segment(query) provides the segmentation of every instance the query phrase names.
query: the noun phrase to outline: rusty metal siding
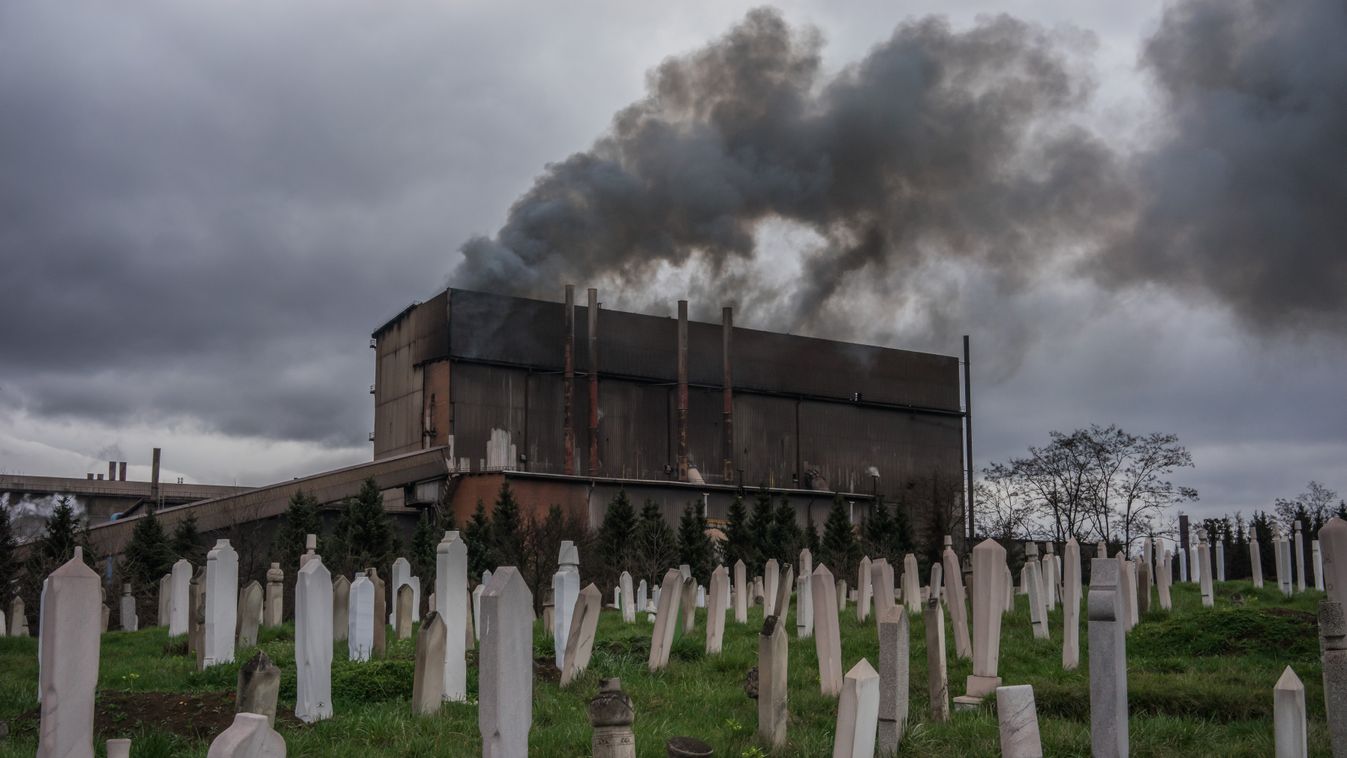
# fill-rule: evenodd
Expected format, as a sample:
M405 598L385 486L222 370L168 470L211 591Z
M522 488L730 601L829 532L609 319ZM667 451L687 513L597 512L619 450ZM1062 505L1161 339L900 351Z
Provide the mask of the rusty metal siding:
M877 483L879 493L894 498L912 478L938 471L958 475L962 465L960 420L892 410L829 403L803 402L800 406L800 453L803 469L817 469L827 481L831 489L858 492L871 492ZM874 482L867 471L872 466L879 471L879 482Z
M375 435L373 457L377 460L390 456L421 449L422 373L412 360L413 324L415 313L414 309L388 325L381 331L377 342L375 376Z
M751 487L762 485L792 487L792 475L795 470L796 452L795 429L795 401L790 399L756 395L735 395L734 402L736 433L736 469L743 469L743 485Z
M525 390L527 372L520 369L477 365L466 363L454 363L451 368L453 375L451 386L454 445L455 458L469 458L472 471L478 471L486 457L487 444L493 429L503 429L508 432L519 450L523 450Z

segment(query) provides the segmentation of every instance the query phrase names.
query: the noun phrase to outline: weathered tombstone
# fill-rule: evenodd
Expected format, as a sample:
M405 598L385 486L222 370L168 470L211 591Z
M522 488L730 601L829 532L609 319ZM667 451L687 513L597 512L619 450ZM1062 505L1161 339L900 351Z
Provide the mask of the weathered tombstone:
M1278 528L1275 534L1273 547L1275 558L1275 567L1278 586L1284 596L1290 597L1292 585L1291 568L1289 562L1289 551L1287 547L1287 539Z
M214 739L208 749L207 758L285 758L286 750L283 738L269 724L265 717L254 713L237 713L231 726Z
M685 576L682 583L680 605L680 618L682 634L688 634L694 630L696 621L696 609L697 587L695 577Z
M887 573L888 565L886 559L880 558L872 561L870 565L871 589L870 593L873 604L873 614L877 617L882 614L894 605L895 600L893 591L887 580Z
M1197 549L1200 568L1200 588L1203 607L1214 607L1213 573L1211 569L1211 556L1209 547L1206 541L1206 531L1198 528L1197 532L1199 541Z
M1172 609L1171 591L1173 572L1173 554L1165 550L1157 563L1157 579L1156 584L1160 607L1164 610L1168 611Z
M821 693L834 698L841 692L843 678L838 615L832 610L836 607L834 577L825 564L819 564L809 578L815 629L815 642Z
M1312 555L1316 590L1324 591L1324 583L1322 555L1319 540L1315 538L1312 542Z
M779 562L775 558L767 559L764 567L763 608L764 617L768 615L780 615L784 624L785 615L776 614L775 607L781 575Z
M950 620L953 630L956 656L961 659L971 659L972 649L968 623L965 588L962 579L958 558L952 547L952 537L946 534L944 538L945 543L942 555L942 561L944 573L944 590L950 613Z
M479 641L482 635L481 622L481 598L487 584L483 583L476 586L471 595L471 604L474 621L473 632ZM554 604L544 606L545 625L547 629L547 636L555 638L556 628L556 610Z
M648 669L653 672L664 668L667 664L677 622L681 595L682 577L678 569L670 569L665 574L657 599L658 606L652 634L652 641L648 661Z
M772 748L779 747L785 742L788 718L787 703L788 645L784 627L777 617L769 615L765 619L759 640L758 667L758 736Z
M411 576L407 583L412 589L412 619L413 623L421 621L421 597L420 578L416 576Z
M1304 556L1304 539L1301 522L1297 519L1293 524L1293 544L1296 586L1298 591L1303 592L1307 589Z
M412 620L413 590L410 584L405 583L397 589L395 605L395 634L397 639L402 640L411 638L413 624Z
M237 679L236 712L257 714L265 717L269 726L274 724L280 684L280 671L263 651L259 650L255 655L240 668Z
M1128 755L1129 750L1125 637L1126 623L1120 595L1121 562L1113 559L1095 559L1092 564L1088 609L1088 644L1092 755L1101 758L1114 758Z
M592 758L636 758L635 739L632 727L634 712L631 700L621 689L620 678L600 679L599 693L588 703L587 712L593 732L592 741Z
M1325 591L1331 599L1339 603L1347 604L1347 522L1335 516L1329 520L1325 526L1321 528L1318 535L1321 548Z
M562 542L559 552L559 567L552 580L554 607L553 631L555 663L558 669L563 667L567 637L571 624L573 610L581 588L580 581L578 551L573 542L568 540Z
M368 661L373 651L374 643L375 612L374 605L374 585L366 575L357 575L350 588L348 611L348 658L353 661Z
M237 626L237 648L244 648L252 647L257 644L259 621L262 612L263 592L260 584L254 580L239 591Z
M204 669L204 644L205 596L206 590L205 567L195 571L190 581L189 590L190 601L189 605L190 615L187 634L189 654L195 659L197 671Z
M638 613L643 612L648 608L649 598L648 585L646 579L641 579L637 586L636 593L636 606Z
M266 582L264 624L269 627L279 626L283 623L284 607L284 573L278 562L272 562L266 574Z
M388 610L388 624L396 628L397 622L396 615L397 611L396 598L401 587L409 583L411 576L411 569L410 562L404 557L398 557L391 566L390 580L388 584L388 590L395 603Z
M1253 587L1261 589L1264 583L1260 549L1256 531L1251 525L1249 531L1249 547Z
M1324 699L1332 753L1335 757L1347 755L1347 616L1344 605L1330 595L1320 601L1318 614ZM1319 532L1323 540L1323 529Z
M158 607L157 626L168 626L171 618L172 596L172 576L171 572L160 579L158 586Z
M346 641L349 633L349 612L350 580L343 575L339 575L333 582L333 623L334 641Z
M631 574L624 570L619 577L619 595L621 612L624 623L635 623L636 609L633 587L633 582Z
M73 558L52 572L45 581L39 620L39 677L40 723L37 755L41 758L93 757L94 700L99 667L100 643L98 622L92 615L100 604L101 589L98 575L84 563L82 547L75 547Z
M591 655L602 602L602 594L594 584L590 583L578 595L572 615L572 623L567 636L567 646L564 656L560 682L561 687L565 687L587 668Z
M909 662L910 636L906 610L902 607L893 607L878 619L880 691L878 721L878 750L880 755L892 755L897 753L904 732L909 710Z
M119 608L119 615L122 631L138 631L138 617L136 611L136 602L131 593L131 585L128 583L123 583L123 594L120 599Z
M846 673L839 703L833 754L833 758L872 758L875 754L875 747L880 695L880 677L868 661L863 658Z
M1188 548L1179 547L1178 551L1180 574L1180 581L1185 583L1189 581L1188 552Z
M782 569L776 599L774 605L775 613L785 623L790 611L790 603L795 583L795 572L792 564L785 564Z
M439 615L445 627L445 653L442 698L451 701L465 701L467 696L466 659L467 640L472 633L469 618L469 596L467 590L467 547L457 531L446 531L436 549L435 593L438 607L445 609Z
M377 568L366 568L366 575L374 586L373 617L373 647L370 654L371 658L383 658L386 652L387 626L383 620L385 616L387 603L386 586L383 580L378 576Z
M1049 612L1055 609L1057 605L1057 590L1059 583L1059 575L1053 542L1045 542L1045 554L1040 561L1041 574L1043 586L1045 607Z
M814 567L812 552L807 548L799 550L798 561L799 571L793 586L796 593L797 601L796 624L797 638L806 639L812 637L814 625L812 605L811 579Z
M1214 542L1214 560L1215 564L1214 571L1214 576L1216 580L1222 582L1226 581L1225 570L1224 541L1219 539Z
M478 718L483 747L483 758L513 758L528 754L528 737L532 722L533 680L532 637L533 596L516 567L504 566L496 570L482 597L483 632L479 661L479 697Z
M238 555L227 539L218 539L216 544L207 554L206 565L204 649L203 667L232 662L234 658L235 634L237 630L238 567Z
M170 637L183 635L188 633L190 609L190 586L193 575L192 565L185 559L180 559L174 563L171 574L169 633Z
M1045 639L1049 638L1047 612L1043 596L1041 568L1038 558L1037 546L1036 542L1029 542L1026 546L1026 562L1024 566L1024 574L1026 579L1028 600L1033 636L1037 639Z
M1134 627L1136 623L1135 612L1136 595L1135 578L1131 571L1131 563L1126 558L1122 551L1118 551L1114 556L1119 565L1119 584L1120 602L1126 631Z
M1028 685L1000 686L996 691L1000 744L1002 758L1042 758L1043 754L1032 686Z
M1276 758L1304 758L1308 755L1305 692L1303 684L1291 667L1287 666L1274 688L1274 720L1275 754Z
M416 715L432 715L438 712L444 699L444 682L447 629L439 613L431 612L421 624L417 634L412 697L412 712ZM400 596L409 587L405 586L399 592Z
M331 680L331 666L333 650L332 621L332 582L330 574L319 556L313 555L298 572L295 594L296 717L308 724L332 717Z
M9 628L9 636L29 636L27 624L25 604L21 597L16 595L12 600L10 605Z
M997 674L999 659L1000 629L1003 604L1009 575L1005 562L1006 550L994 540L988 538L973 549L974 586L973 607L973 672L967 679L965 695L955 699L956 704L975 708L985 696L995 691L1001 680Z
M722 649L726 612L725 600L727 587L729 581L728 572L724 566L718 566L713 572L711 578L711 596L707 616L706 646L705 650L706 654L711 655L719 654Z
M130 751L132 739L109 739L106 743L106 754L107 758L130 758Z
M1074 670L1079 665L1079 624L1081 589L1080 547L1073 536L1067 540L1064 550L1063 561L1063 644L1062 665L1065 670Z
M949 721L950 705L944 631L944 612L937 596L925 602L924 617L927 655L928 687L932 722L940 722Z
M874 591L874 577L869 575L872 568L869 555L861 558L861 568L855 577L855 590L857 594L855 598L855 619L863 624L870 616L870 598ZM893 595L889 595L891 599Z
M846 611L847 604L848 588L846 580L839 578L836 583L837 609L839 614Z
M734 565L734 611L736 623L747 623L748 618L747 614L749 589L747 583L746 568L742 560L737 560Z
M1151 604L1151 596L1150 591L1151 585L1150 566L1146 561L1139 564L1138 572L1137 591L1138 595L1137 600L1139 618L1149 612Z
M921 582L916 558L911 552L904 556L903 562L902 589L903 601L909 613L917 613L921 611L922 603L920 588Z

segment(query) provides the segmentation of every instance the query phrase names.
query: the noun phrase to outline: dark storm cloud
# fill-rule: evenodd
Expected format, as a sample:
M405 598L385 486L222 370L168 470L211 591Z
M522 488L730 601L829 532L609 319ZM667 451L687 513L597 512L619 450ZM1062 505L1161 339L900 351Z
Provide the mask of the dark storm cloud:
M1167 9L1157 33L1143 46L1142 63L1162 92L1166 128L1159 145L1139 159L1138 182L1144 199L1134 237L1102 260L1110 282L1153 280L1215 296L1256 330L1303 326L1341 330L1347 319L1347 90L1347 5L1339 0L1298 0L1289 4L1259 0L1186 0Z
M471 239L463 248L464 262L450 279L461 286L554 296L559 280L584 282L606 275L639 292L662 264L698 267L721 299L772 299L775 328L820 330L855 335L851 326L826 323L840 292L883 292L892 307L919 295L911 280L923 263L945 256L976 262L1009 287L1061 243L1087 244L1109 226L1098 221L1127 199L1108 149L1069 121L1092 89L1076 51L1079 42L1005 16L983 19L968 31L954 32L942 18L906 22L862 59L831 79L821 72L821 36L811 28L793 28L774 10L759 8L715 42L690 55L668 59L649 75L649 95L616 114L610 130L589 149L550 166L515 204L497 237ZM755 227L768 218L804 224L822 238L792 291L762 293L762 284L738 275L738 264L755 257ZM924 302L937 312L955 303Z

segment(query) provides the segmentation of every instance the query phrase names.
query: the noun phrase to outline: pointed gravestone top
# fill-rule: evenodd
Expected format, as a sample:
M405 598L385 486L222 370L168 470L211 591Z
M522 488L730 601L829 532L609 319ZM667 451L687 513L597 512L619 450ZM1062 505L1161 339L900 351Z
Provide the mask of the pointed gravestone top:
M579 562L578 551L573 541L567 540L562 542L559 552L559 560L558 562L560 566L573 566L578 567Z
M1287 666L1273 689L1280 691L1303 691L1304 687L1302 681L1295 673L1291 667Z

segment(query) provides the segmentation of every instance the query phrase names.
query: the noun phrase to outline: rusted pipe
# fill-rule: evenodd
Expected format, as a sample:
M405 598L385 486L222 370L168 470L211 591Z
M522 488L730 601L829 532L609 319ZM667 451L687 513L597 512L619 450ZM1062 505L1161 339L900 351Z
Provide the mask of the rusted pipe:
M733 399L731 351L732 347L733 309L730 305L722 308L722 344L723 380L723 428L724 432L723 453L723 478L725 483L733 482L734 467Z
M597 329L599 308L596 288L588 288L588 310L589 376L589 456L588 468L590 476L598 476L601 470L599 455L599 393L598 378L599 366Z
M573 414L574 374L574 285L566 284L565 289L564 320L563 391L563 429L564 451L564 475L575 475L575 434Z
M687 300L678 300L677 346L677 472L679 481L688 481L689 462L688 457L688 339Z

